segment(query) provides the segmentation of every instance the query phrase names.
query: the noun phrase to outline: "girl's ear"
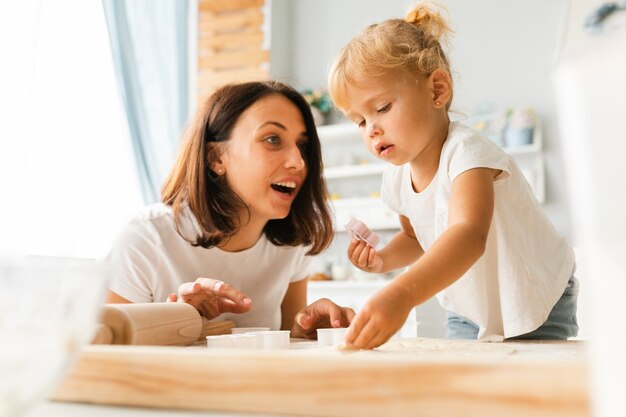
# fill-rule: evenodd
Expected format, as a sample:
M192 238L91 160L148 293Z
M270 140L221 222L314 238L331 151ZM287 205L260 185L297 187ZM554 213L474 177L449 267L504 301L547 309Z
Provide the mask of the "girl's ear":
M433 105L437 108L445 108L452 95L451 84L451 80L448 72L442 69L436 69L429 77L429 82L433 97Z

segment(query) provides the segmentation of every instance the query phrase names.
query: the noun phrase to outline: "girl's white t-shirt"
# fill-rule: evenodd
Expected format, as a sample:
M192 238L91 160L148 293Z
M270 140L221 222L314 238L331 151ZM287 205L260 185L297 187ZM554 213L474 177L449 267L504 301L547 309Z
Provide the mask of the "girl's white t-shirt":
M457 122L452 122L441 153L438 171L426 189L419 193L413 191L409 164L389 167L383 174L382 199L394 211L408 218L423 249L427 251L448 226L448 214L452 183L458 175L468 170L481 167L503 170L494 182L495 201L493 217L484 254L460 279L436 295L443 308L470 319L480 327L478 340L497 341L531 332L542 325L565 289L575 263L573 250L562 236L558 233L544 213L541 206L514 160L492 142L471 129ZM448 262L456 262L453 254Z
M251 311L241 314L223 313L218 320L233 320L238 327L268 327L279 330L281 323L281 305L290 283L307 278L311 256L304 256L309 248L302 246L275 246L263 235L253 247L239 252L227 252L215 247L209 249L193 246L176 231L171 207L163 204L156 204L144 208L130 221L116 241L109 255L113 280L109 289L132 302L164 302L170 293L177 293L180 284L204 277L221 280L248 295L252 301ZM184 209L180 231L186 236L195 237L199 227L190 210Z

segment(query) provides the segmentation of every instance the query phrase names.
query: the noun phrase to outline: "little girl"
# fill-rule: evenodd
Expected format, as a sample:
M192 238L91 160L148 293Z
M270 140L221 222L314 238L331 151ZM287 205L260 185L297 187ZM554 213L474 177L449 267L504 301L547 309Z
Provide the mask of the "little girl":
M359 127L368 150L377 157L391 164L383 175L382 200L400 216L401 230L380 252L360 240L353 240L348 247L349 260L366 272L382 273L408 266L406 270L371 298L353 320L346 337L347 342L358 348L373 348L387 341L403 324L412 308L435 295L448 314L446 337L498 341L511 338L538 339L565 339L577 335L576 306L578 283L573 274L575 263L573 250L547 219L514 160L490 141L471 129L449 119L448 112L453 96L453 86L449 62L442 47L442 40L450 29L440 14L428 5L419 4L403 19L391 19L367 27L342 49L330 72L329 89L335 104Z

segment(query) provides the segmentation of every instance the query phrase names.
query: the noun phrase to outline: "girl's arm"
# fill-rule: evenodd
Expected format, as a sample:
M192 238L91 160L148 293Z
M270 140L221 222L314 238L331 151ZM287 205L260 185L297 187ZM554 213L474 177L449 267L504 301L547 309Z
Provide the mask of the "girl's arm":
M453 181L448 217L448 228L434 243L430 249L405 272L397 276L392 285L405 290L413 306L422 303L453 283L459 278L481 257L484 252L494 207L494 178L500 174L500 170L477 168L462 173Z
M348 257L353 264L362 270L372 273L386 273L409 265L415 262L424 252L416 237L409 220L405 216L399 215L400 221L401 229L383 249L379 252L363 241L359 240L352 240L347 251Z
M389 272L406 266L414 263L424 252L416 237L409 220L405 216L399 215L401 229L383 249L378 252L383 261L382 273Z
M376 293L365 305L354 319L346 336L346 342L358 348L374 348L384 343L399 330L413 307L424 302L459 279L483 254L493 214L494 200L493 180L502 171L484 168L479 168L466 171L458 176L453 183L448 218L448 228L420 258L406 271L400 274L387 286Z

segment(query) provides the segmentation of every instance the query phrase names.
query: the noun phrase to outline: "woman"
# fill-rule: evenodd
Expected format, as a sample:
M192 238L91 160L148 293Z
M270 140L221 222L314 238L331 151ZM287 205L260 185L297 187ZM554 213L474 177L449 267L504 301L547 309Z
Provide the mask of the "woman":
M326 188L322 175L320 143L308 104L296 90L277 82L251 82L226 86L213 93L198 111L186 133L183 147L176 163L162 190L162 203L147 207L132 220L114 246L110 256L114 278L108 302L140 302L181 301L192 304L206 317L234 320L239 327L263 326L292 330L292 337L314 337L317 327L347 327L355 313L324 298L306 307L307 274L311 255L318 254L328 246L332 238L332 223L325 200Z

